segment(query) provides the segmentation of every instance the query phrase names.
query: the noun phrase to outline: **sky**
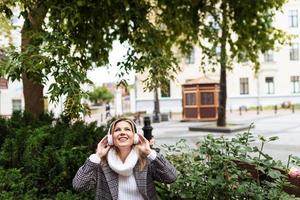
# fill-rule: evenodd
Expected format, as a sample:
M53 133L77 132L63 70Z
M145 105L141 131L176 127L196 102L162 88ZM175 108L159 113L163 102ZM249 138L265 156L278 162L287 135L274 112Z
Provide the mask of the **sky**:
M109 63L111 63L107 66L99 67L93 70L88 72L88 78L92 81L93 81L95 85L101 85L104 83L112 82L116 82L120 79L116 76L119 70L117 63L123 60L128 48L128 44L120 44L120 42L116 40L113 44L113 49L109 55ZM128 83L131 84L134 82L134 72L133 72L128 75L124 78L128 79Z

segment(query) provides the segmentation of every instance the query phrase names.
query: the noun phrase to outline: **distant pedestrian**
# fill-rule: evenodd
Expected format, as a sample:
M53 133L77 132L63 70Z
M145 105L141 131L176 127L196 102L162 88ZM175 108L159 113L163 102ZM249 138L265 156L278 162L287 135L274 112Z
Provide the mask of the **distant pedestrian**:
M110 110L110 105L108 101L105 106L106 116L105 118L108 119L106 118L111 117Z

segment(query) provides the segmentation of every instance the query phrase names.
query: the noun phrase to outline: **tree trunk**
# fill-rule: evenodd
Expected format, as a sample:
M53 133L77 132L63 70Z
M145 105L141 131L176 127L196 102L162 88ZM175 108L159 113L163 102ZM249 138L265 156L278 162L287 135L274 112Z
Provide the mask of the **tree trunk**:
M226 109L227 93L226 76L226 65L221 65L220 83L219 103L218 116L217 122L217 126L225 126L226 124Z
M160 122L160 116L159 118L160 110L159 102L158 93L158 89L159 88L155 87L154 92L154 113L153 122Z
M227 5L224 1L221 6L223 21L221 28L222 29L221 44L221 50L220 65L221 69L220 78L220 85L219 102L218 117L217 122L217 126L225 126L226 124L226 111L227 91L226 74L227 62L227 58L226 47L228 34L227 19Z
M43 85L39 83L36 83L28 78L25 72L23 73L22 74L23 88L23 92L25 103L25 111L30 113L35 117L37 117L44 112L44 106L43 89Z
M30 112L35 118L39 115L44 112L43 86L41 83L41 80L33 80L32 76L27 72L31 67L26 61L22 63L23 73L22 71L23 91L25 103L25 111ZM22 53L28 52L28 50L33 43L34 42L34 45L37 46L40 44L35 41L34 40L33 35L37 34L42 31L42 25L47 11L45 7L38 2L27 10L29 10L26 18L25 19L24 24L21 31L22 35L22 40L21 49ZM30 55L31 55L37 52L32 52L26 55L28 55L27 59L30 59ZM42 72L37 72L40 73Z

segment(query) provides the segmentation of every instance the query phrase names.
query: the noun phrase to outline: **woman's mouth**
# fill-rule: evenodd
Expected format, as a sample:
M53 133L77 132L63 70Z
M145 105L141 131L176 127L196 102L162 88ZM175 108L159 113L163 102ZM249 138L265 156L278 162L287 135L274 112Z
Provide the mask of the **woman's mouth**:
M118 140L122 142L126 142L128 139L128 137L120 137Z

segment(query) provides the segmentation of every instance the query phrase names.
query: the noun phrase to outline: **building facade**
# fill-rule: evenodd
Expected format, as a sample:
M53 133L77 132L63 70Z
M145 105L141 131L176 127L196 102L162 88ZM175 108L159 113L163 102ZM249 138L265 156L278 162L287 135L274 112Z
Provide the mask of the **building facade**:
M0 115L5 116L10 116L14 110L15 111L21 110L25 107L24 106L23 89L21 84L19 83L21 82L10 82L5 79L1 79L0 98Z
M256 75L254 71L248 63L234 64L233 69L227 72L227 109L237 109L241 106L251 107L273 105L279 105L285 102L289 102L293 104L300 104L300 59L299 55L300 41L300 26L299 22L300 6L300 0L290 0L283 8L282 12L278 12L275 18L275 26L282 29L288 33L297 36L291 40L291 45L282 47L277 51L270 51L260 56L260 61L261 65L259 71ZM168 112L182 113L182 85L193 79L198 79L202 77L208 77L214 80L219 80L218 68L215 73L211 72L202 73L200 69L200 60L201 50L195 47L191 54L180 62L181 70L175 81L171 81L169 87L167 94L160 94L160 107L161 113ZM152 114L154 107L154 94L151 92L144 92L142 81L147 77L146 73L136 75L136 111L146 111Z

